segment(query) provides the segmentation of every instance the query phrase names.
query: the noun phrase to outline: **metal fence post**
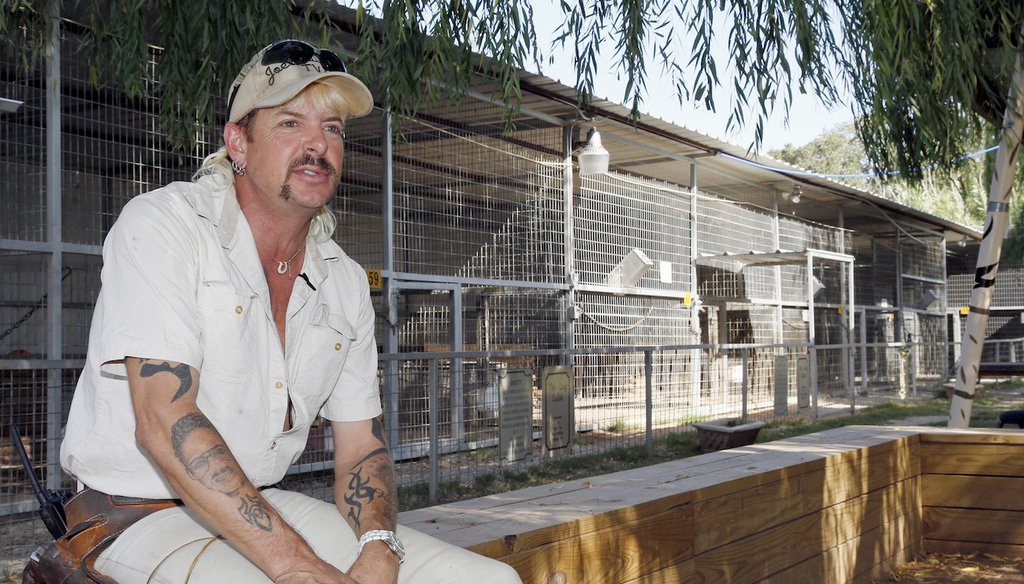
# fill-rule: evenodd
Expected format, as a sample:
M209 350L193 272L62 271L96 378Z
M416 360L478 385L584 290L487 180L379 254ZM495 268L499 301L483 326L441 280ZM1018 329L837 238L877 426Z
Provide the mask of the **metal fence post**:
M429 434L429 504L436 504L438 499L439 465L438 406L438 358L430 358L429 363L428 398Z
M868 393L868 382L869 378L868 363L867 328L867 323L866 308L861 310L859 314L860 320L860 339L861 389L865 397Z
M646 454L648 458L653 457L653 350L644 350L645 366L645 440Z
M921 348L920 342L915 337L915 340L911 342L910 347L908 369L911 380L911 393L914 399L918 398L917 387L917 381L919 361L919 352Z
M745 421L748 415L749 383L749 349L743 347L742 352L742 406L741 419Z
M809 366L810 372L813 419L817 420L819 416L819 387L817 354L815 328L813 277L813 257L809 255L806 261L806 286L808 321Z

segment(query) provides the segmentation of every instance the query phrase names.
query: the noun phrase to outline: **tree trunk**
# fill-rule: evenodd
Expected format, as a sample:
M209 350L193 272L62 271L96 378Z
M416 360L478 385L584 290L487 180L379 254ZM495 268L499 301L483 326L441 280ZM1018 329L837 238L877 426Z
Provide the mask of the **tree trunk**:
M979 373L980 363L994 286L1003 243L1009 219L1009 204L1017 168L1024 124L1024 66L1018 53L1004 118L1002 135L990 188L986 223L978 257L976 273L962 344L960 361L957 370L948 423L949 428L965 428L969 426Z

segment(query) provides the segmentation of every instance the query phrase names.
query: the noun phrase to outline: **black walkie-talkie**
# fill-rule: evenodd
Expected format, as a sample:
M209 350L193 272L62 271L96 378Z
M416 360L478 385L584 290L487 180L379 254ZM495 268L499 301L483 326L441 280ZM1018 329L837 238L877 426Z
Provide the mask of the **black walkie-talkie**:
M72 491L64 489L54 491L42 487L36 475L30 458L23 444L16 424L10 423L11 438L15 447L18 452L34 492L40 504L39 513L46 528L56 540L65 534L67 530L67 522L63 504L73 495Z

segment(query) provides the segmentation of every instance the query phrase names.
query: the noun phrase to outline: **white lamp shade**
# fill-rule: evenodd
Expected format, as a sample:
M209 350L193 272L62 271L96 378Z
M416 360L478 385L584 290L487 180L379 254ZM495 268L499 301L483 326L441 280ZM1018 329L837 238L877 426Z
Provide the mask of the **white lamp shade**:
M609 166L610 156L608 152L602 145L600 134L596 130L591 133L586 147L578 154L579 171L580 175L601 174L607 173Z
M0 112L7 113L13 113L18 111L23 102L6 98L0 98Z

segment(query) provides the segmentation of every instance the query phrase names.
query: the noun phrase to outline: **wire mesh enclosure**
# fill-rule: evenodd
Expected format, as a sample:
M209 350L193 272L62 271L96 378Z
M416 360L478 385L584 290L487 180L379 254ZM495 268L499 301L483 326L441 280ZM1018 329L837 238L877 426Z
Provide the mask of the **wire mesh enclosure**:
M542 463L550 457L593 454L621 446L644 446L664 434L691 431L693 422L730 418L767 420L848 412L873 399L909 396L920 381L942 381L950 366L949 341L957 325L946 312L945 243L936 235L907 236L883 218L865 231L798 217L791 205L780 211L776 186L727 182L707 187L680 179L683 164L697 177L698 163L639 140L632 126L604 121L605 142L617 162L608 174L580 176L572 160L573 140L579 132L574 105L553 99L512 114L484 98L455 95L409 119L392 118L381 111L348 123L343 177L331 208L338 219L337 242L368 270L381 358L378 378L400 486L433 502L445 485L485 480L488 475ZM0 401L5 446L10 422L18 424L38 475L49 488L72 487L57 458L65 415L85 356L93 305L99 289L103 239L128 199L172 181L188 181L204 156L220 146L219 128L196 127L197 146L191 153L170 152L157 124L158 96L134 100L112 89L94 89L70 38L65 37L59 78L49 85L44 68L25 71L6 48L0 54L0 95L25 102L17 114L0 116ZM0 559L13 571L47 534L33 514L35 503L20 465L6 447L0 466ZM329 424L320 419L311 432L308 449L289 470L287 484L328 500L333 497L333 441ZM565 415L545 380L568 370ZM526 445L509 450L506 432L513 422L525 432ZM160 51L152 49L148 65L153 75Z

